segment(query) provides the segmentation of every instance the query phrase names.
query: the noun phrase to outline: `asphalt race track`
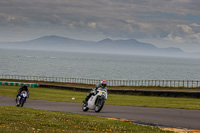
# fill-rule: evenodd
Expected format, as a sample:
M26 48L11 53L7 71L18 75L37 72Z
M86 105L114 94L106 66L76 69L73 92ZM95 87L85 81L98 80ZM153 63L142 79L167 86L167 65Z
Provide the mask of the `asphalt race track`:
M122 119L133 120L144 123L148 123L170 127L180 128L195 129L200 130L200 110L175 109L161 108L138 107L129 106L125 106L105 105L104 107L100 113L96 113L94 110L90 110L87 112L83 112L82 109L82 104L80 103L57 102L53 101L49 101L37 100L27 99L27 101L24 105L24 107L29 108L44 110L56 111L73 113L91 115L99 116L103 117L116 118ZM0 96L0 106L15 106L15 98L13 97L6 97Z

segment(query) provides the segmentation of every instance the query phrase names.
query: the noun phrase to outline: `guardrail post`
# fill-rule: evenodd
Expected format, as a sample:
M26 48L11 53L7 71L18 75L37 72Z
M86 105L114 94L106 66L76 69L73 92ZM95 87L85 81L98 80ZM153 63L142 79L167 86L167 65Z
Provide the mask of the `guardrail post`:
M192 81L192 89L193 87L193 79Z

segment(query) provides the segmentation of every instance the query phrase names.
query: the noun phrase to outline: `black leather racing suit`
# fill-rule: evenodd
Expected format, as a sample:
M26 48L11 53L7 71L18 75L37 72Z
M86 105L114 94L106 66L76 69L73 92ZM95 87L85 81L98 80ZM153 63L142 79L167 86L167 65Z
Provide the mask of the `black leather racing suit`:
M22 88L21 86L17 92L16 100L17 98L21 93L22 91L26 91L29 97L29 91L27 86L22 86Z

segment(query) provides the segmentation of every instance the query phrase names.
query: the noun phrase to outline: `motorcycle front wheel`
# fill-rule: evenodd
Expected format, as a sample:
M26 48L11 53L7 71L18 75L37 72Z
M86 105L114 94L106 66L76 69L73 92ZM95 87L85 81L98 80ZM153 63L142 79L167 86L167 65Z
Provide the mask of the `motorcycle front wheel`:
M104 105L105 101L103 100L99 100L96 105L95 108L95 112L100 112Z
M20 107L24 107L23 106L25 102L25 98L22 98L20 105Z

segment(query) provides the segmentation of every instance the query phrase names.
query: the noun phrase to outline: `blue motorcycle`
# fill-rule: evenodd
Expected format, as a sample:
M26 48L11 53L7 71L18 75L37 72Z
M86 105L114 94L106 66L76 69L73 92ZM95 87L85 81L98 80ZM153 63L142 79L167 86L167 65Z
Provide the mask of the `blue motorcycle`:
M22 91L18 97L17 96L16 105L18 107L20 107L18 106L23 107L24 103L25 103L27 98L28 98L28 93L26 91Z

